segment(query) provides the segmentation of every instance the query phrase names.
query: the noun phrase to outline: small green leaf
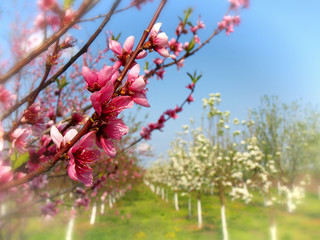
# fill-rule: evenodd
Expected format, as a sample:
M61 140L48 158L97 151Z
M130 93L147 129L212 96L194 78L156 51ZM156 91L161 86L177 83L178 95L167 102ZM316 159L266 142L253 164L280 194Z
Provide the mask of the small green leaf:
M70 8L73 4L75 0L64 0L64 4L62 5L64 5L64 9L66 9Z
M191 43L190 41L187 51L188 54L194 47L195 45L195 38L192 38Z
M29 153L27 152L17 157L15 156L15 161L13 163L12 168L15 169L21 166L21 165L29 160ZM12 159L10 155L11 160L12 162ZM13 154L15 155L17 154Z
M120 33L116 36L118 37L114 37L114 35L111 36L111 39L117 41L118 41L119 37L120 39L121 33Z

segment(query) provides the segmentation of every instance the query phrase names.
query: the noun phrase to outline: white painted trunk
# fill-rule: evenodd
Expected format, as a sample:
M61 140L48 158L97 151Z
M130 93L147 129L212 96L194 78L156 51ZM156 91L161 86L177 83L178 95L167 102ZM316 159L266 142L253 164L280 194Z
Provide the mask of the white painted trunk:
M189 194L188 203L188 213L190 219L192 216L192 211L191 198L191 194Z
M227 240L229 239L228 237L227 224L226 220L225 207L223 204L221 207L221 216L222 228L223 236L223 240Z
M276 224L274 223L272 223L270 227L271 240L277 240L276 228Z
M174 199L175 207L176 211L179 211L178 197L178 193L176 191L174 195Z
M294 206L292 202L292 195L290 191L288 194L287 192L287 209L288 213L292 213L294 210Z
M214 195L214 186L212 184L211 187L210 191L211 195Z
M116 201L115 197L112 197L112 201L114 205Z
M110 195L109 198L109 207L112 208L113 208L113 203Z
M1 205L1 210L0 215L2 216L6 215L6 204L4 203L2 204Z
M201 200L199 197L197 200L197 205L198 219L198 227L201 228L202 226L202 213L201 204Z
M100 212L103 216L105 208L105 203L103 202L102 201L100 209Z
M166 189L166 194L165 201L168 202L168 189Z
M96 213L97 207L95 202L92 208L92 211L90 221L90 225L93 225L95 223Z
M76 217L72 216L71 217L68 224L66 236L66 240L72 240L72 236L74 225L75 218Z
M281 185L279 181L278 180L277 185L278 195L281 195L281 189L280 191Z
M165 195L164 188L161 188L161 197L163 201L165 199Z

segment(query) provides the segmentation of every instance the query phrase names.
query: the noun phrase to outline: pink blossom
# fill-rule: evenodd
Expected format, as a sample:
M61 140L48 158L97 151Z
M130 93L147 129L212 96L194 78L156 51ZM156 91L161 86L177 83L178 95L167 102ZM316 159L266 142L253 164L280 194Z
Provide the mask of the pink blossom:
M180 60L176 62L177 68L179 72L180 69L181 68L184 66L184 59L180 59Z
M121 119L113 119L115 120L110 120L108 124L104 124L100 126L98 131L96 132L97 142L98 147L103 148L107 155L111 157L115 157L116 155L116 151L114 145L113 140L121 140L122 136L128 133L129 129L123 122Z
M229 0L232 9L236 10L242 6L245 8L249 7L249 0Z
M184 51L183 50L182 45L182 43L178 42L177 43L175 38L172 38L169 42L169 47L172 52L174 52L174 55L178 57L180 52Z
M124 66L132 54L133 53L134 37L135 36L129 36L124 43L123 48L122 47L120 43L114 40L110 40L109 43L109 48L117 55L115 56L119 59L115 62L114 68L119 69L121 65ZM136 58L136 59L140 59L145 57L147 54L147 52L145 51L141 51L143 52L140 52Z
M88 90L92 92L98 91L103 87L109 82L111 81L113 86L119 74L117 70L112 67L108 66L104 66L102 70L101 70L97 73L93 72L92 70L85 66L83 66L82 69L82 75L84 78L86 82Z
M198 35L194 35L195 42L200 45L201 44L200 37L199 39Z
M219 29L221 30L225 29L227 35L228 35L234 31L234 25L236 25L238 26L240 22L240 17L238 16L231 16L227 15L229 16L224 16L223 20L220 22L218 24Z
M68 151L69 160L68 173L71 179L83 182L87 186L91 186L93 182L93 178L92 169L88 165L92 164L99 158L100 154L99 150L93 150L92 148L94 145L94 136L95 132L91 132L86 134L83 138Z
M188 97L187 102L190 103L194 101L193 95L192 97L192 94Z
M38 3L38 5L41 9L46 11L53 7L57 4L56 0L39 0Z
M50 130L50 134L53 142L54 142L58 149L60 149L62 148L69 142L77 135L77 131L74 129L69 130L64 136L60 133L58 129L53 125Z
M154 59L153 58L153 62L157 65L161 65L164 61L164 59L158 58Z
M133 102L131 97L129 96L121 96L113 98L106 106L105 105L102 111L102 119L105 119L106 122L110 119L116 118L123 110L134 107L133 106Z
M165 72L165 70L162 66L156 73L158 81L159 79L163 79Z
M149 41L148 40L145 44L145 48L147 49L151 49L150 48L158 52L161 56L166 57L171 57L167 48L169 44L168 41L168 36L163 32L159 33L160 28L162 24L163 23L156 23L152 28L150 32Z
M195 84L193 83L189 84L185 87L191 90L194 88Z
M23 153L26 151L25 147L27 143L26 140L28 137L30 133L29 134L29 130L20 128L18 128L11 134L12 144L11 148L16 150L20 153L22 154Z
M16 95L11 94L3 85L0 85L0 110L6 110L11 106L13 101L16 99Z
M0 122L0 151L2 151L4 146L3 135L4 135L4 131L2 126L2 122Z
M11 170L11 166L7 166L3 165L3 164L0 160L0 182L1 184L11 181L13 178L13 174Z
M65 25L69 23L73 20L75 13L76 12L72 9L70 8L66 10L65 13L64 19L63 21L63 25ZM76 25L73 25L73 28L80 30L81 28L78 24L74 24Z
M114 85L112 81L109 81L105 86L100 89L102 90L93 93L90 97L91 102L93 107L98 114L101 115L101 114L103 107L107 105L107 104L110 100L113 94L114 90Z
M146 84L142 76L139 76L140 68L141 67L137 64L129 71L128 75L127 82L123 89L130 96L131 96L133 101L138 104L146 107L150 107L146 97Z
M57 207L57 204L51 203L53 202L48 202L46 205L42 206L41 207L41 212L43 216L44 216L46 220L48 220L55 216L59 211Z

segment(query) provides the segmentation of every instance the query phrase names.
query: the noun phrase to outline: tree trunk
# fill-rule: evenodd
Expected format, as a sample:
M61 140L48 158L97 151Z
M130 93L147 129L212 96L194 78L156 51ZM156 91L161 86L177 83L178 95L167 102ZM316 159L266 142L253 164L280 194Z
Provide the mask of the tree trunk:
M165 198L165 194L163 186L161 189L161 197L163 201Z
M270 232L271 240L277 240L276 225L275 216L274 209L271 209L270 216L271 214L270 219Z
M96 211L97 207L95 202L92 208L92 211L90 221L90 225L93 225L95 222L96 215Z
M100 209L101 216L102 215L104 214L105 206L105 201L102 201Z
M174 194L174 199L175 207L176 211L179 211L178 197L178 193L176 191Z
M72 240L72 235L74 226L75 216L71 216L69 221L67 229L66 240Z
M191 220L192 215L192 211L191 200L191 193L189 193L188 204L188 215Z
M202 228L202 216L201 201L201 196L199 192L197 199L197 204L198 220L198 228Z
M221 222L222 226L223 240L227 240L229 239L228 236L227 224L225 210L225 198L223 186L222 187L220 183L219 190L219 194L221 206Z
M113 208L113 204L110 194L109 196L109 207L112 208Z

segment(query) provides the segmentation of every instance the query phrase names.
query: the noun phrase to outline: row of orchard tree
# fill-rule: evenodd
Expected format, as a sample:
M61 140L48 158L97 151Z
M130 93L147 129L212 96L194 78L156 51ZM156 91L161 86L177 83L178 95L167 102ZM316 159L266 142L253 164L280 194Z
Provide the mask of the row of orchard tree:
M168 151L169 161L155 163L146 173L146 182L152 190L170 187L175 193L174 197L176 210L179 210L178 201L178 191L189 195L189 214L191 214L191 194L197 195L198 227L202 228L201 196L205 189L215 189L218 193L221 205L221 219L223 239L228 240L227 221L225 211L227 195L231 196L232 200L241 198L246 204L250 202L255 193L260 193L264 198L264 205L270 209L270 231L272 240L276 239L275 209L278 204L285 204L289 212L293 211L304 196L305 186L310 180L310 175L303 174L306 169L310 170L317 166L319 158L316 146L319 145L319 114L315 111L311 111L310 107L303 109L297 102L290 105L280 104L277 98L264 97L260 108L249 112L248 119L240 122L237 118L230 120L230 111L220 111L219 106L221 101L220 94L210 94L209 98L203 100L204 114L201 121L201 126L196 128L193 121L188 125L183 126L183 130L172 143L172 148Z

